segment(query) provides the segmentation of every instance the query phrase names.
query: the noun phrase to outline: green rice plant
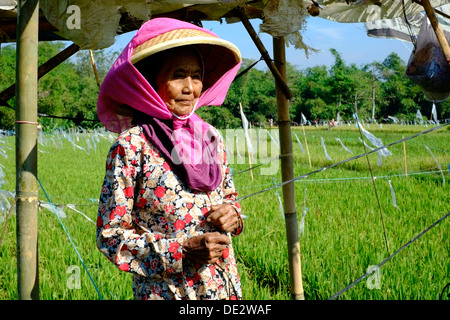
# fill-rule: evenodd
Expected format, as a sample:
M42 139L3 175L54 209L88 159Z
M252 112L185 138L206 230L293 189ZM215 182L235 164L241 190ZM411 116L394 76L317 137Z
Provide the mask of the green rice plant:
M294 182L298 224L306 211L300 240L303 286L307 300L327 299L367 272L369 266L378 264L449 211L449 198L450 130L442 129L406 141L406 168L403 142L390 147L392 155L381 159L382 163L378 166L378 155L374 153L310 175ZM104 174L105 159L113 137L101 134L95 148L88 148L88 137L92 143L92 133L73 134L73 142L86 150L76 147L59 133L50 134L40 141L38 157L38 177L53 205L62 204L67 217L59 220L55 213L42 207L38 212L39 234L39 268L40 298L44 300L132 299L131 274L120 271L97 250L95 242L95 225L81 214L69 208L66 204L76 204L76 209L96 222L98 198ZM277 187L241 200L242 211L246 216L244 233L233 239L245 299L291 299L285 222L280 208L278 195L282 198L282 187ZM447 218L383 265L379 271L379 288L372 288L366 278L338 297L338 299L370 300L401 299L435 300L450 280L449 255L449 221ZM367 151L359 140L360 132L353 126L339 126L328 132L325 127L305 127L312 167L293 134L294 176L300 176L347 159ZM249 168L248 154L244 144L240 143L240 154L246 160L237 161L237 153L227 155L234 158L231 165L239 197L245 197L281 182L281 167L269 175L262 174L271 164L265 164L253 170L253 180L249 171L238 173ZM4 219L0 226L2 232L5 225L5 236L0 248L0 299L17 299L15 217L13 213L7 225ZM367 129L387 144L425 130L424 126L371 126ZM8 137L5 141L9 148L6 159L0 158L5 174L1 189L15 191L14 137ZM252 157L252 167L266 162L277 155L276 150L270 150L262 158ZM294 127L292 131L305 147L302 127ZM80 286L74 288L70 281L77 271L80 277ZM48 202L46 196L40 188L39 201ZM324 141L330 160L326 158L321 142L321 136ZM336 139L340 139L353 153L348 153ZM263 137L265 145L278 137ZM429 147L441 167L440 172L435 160L425 146ZM372 183L368 160L375 179ZM394 191L396 203L395 207L390 184ZM82 263L74 248L83 259ZM70 235L73 246L66 233Z

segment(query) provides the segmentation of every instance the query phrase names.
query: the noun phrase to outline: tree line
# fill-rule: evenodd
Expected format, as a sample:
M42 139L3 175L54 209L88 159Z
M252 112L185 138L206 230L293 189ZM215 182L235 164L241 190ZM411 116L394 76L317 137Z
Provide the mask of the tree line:
M426 100L420 88L405 75L406 64L396 53L392 53L383 60L360 66L353 64L347 64L337 50L330 49L335 61L331 66L321 65L302 69L287 63L287 82L293 94L289 104L291 118L294 123L302 123L302 114L309 120L329 120L339 114L343 120L351 120L356 109L360 118L372 119L372 115L379 121L390 116L396 117L401 120L414 120L418 109L429 119L433 102ZM101 125L98 121L96 110L96 103L99 90L89 56L89 51L83 50L48 73L39 80L38 103L39 121L45 130L60 127L80 126L90 128ZM236 128L241 126L240 109L241 104L248 120L256 125L266 125L269 119L277 120L277 111L275 81L268 68L252 68L233 82L223 106L213 106L199 109L198 114L206 121L219 128ZM0 59L0 92L15 82L15 45L4 45L1 50ZM94 51L95 64L99 75L100 84L119 53L106 49ZM39 66L66 47L63 42L39 42ZM13 98L7 102L12 107L0 106L0 129L13 131L15 118L14 109L16 100ZM439 119L450 118L450 100L436 104ZM256 61L244 58L240 71L245 70Z

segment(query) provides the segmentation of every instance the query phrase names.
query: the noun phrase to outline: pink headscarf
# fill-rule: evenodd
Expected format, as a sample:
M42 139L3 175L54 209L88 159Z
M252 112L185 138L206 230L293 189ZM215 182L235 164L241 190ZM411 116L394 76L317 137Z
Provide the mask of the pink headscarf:
M175 145L180 150L191 150L191 159L195 159L194 149L190 147L201 143L191 130L190 134L185 128L195 128L201 125L203 134L210 126L194 113L188 119L182 120L176 118L146 79L135 67L130 60L135 48L150 39L167 32L178 29L189 29L200 30L218 38L214 33L190 23L168 18L156 18L146 22L136 33L133 38L116 60L102 83L97 104L97 111L99 119L109 131L120 133L131 126L132 117L115 113L120 106L127 105L159 121L172 120L173 125L171 129L176 137ZM239 69L241 63L238 62L204 92L200 96L194 110L207 105L221 105L224 101L230 85ZM198 186L205 174L217 176L217 167L213 168L216 164L199 163L195 161L181 164L186 172L193 172L199 177L194 177L195 183L189 185L192 189L205 190L214 190L220 182L217 177L213 177L203 186ZM165 155L172 164L176 165L170 156ZM154 142L159 139L156 135L150 139ZM159 140L155 145L162 144ZM171 152L169 146L164 146ZM184 149L183 145L189 147ZM204 171L209 169L209 173ZM207 57L210 59L215 57Z

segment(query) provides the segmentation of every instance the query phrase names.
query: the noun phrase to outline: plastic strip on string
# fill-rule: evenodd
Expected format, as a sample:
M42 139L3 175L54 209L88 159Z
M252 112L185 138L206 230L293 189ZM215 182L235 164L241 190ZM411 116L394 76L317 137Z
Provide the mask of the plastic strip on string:
M82 212L76 209L75 204L67 204L66 206L85 217L86 219L95 225L96 223L90 218Z
M249 136L249 124L247 119L243 111L242 104L240 104L240 111L242 123L243 128L247 143L247 146L249 153L254 154L254 150L252 145L251 140Z
M67 216L64 211L62 207L58 205L53 205L53 206L49 203L41 202L40 201L39 206L48 210L56 214L57 215L61 218L67 218Z
M399 207L397 205L395 192L392 186L391 181L390 179L387 179L389 187L390 188L391 194L393 205L395 208L399 209Z
M364 135L372 144L373 145L378 148L382 147L384 145L382 141L366 130L365 130L361 124L361 123L358 122L359 125L361 130ZM392 154L387 148L383 148L378 151L380 154L386 157L392 155Z
M3 222L7 214L11 208L11 205L9 201L8 202L8 198L13 198L15 197L14 193L2 190L0 190L0 223L4 223Z
M331 157L328 155L326 147L324 141L323 137L321 137L321 144L324 150L325 156L328 160L332 161Z
M296 134L295 132L294 135L295 136L301 150L304 155L305 153L305 151L302 144L299 139L297 135Z
M275 195L276 193L279 203L280 211L283 218L283 219L285 218L284 213L283 205L280 195L278 191L278 188L275 189ZM274 177L273 180L273 184L276 185L276 182Z
M429 152L432 156L436 163L441 173L443 181L443 186L445 186L445 178L444 173L438 161L428 146L425 145L425 147Z
M338 138L335 138L335 140L337 140L345 150L351 154L353 154L353 153L349 148L345 146L343 142Z

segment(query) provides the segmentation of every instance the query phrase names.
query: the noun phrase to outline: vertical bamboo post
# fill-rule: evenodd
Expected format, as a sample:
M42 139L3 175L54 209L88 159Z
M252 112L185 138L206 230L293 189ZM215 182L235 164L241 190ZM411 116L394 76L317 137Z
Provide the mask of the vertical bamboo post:
M283 197L284 209L287 237L292 296L296 300L304 300L304 295L301 270L300 251L297 216L295 204L295 196L294 181L283 185ZM280 140L280 153L284 156L281 157L282 179L283 182L294 178L293 167L293 153L291 131L291 122L289 112L288 99L279 84L277 82L276 90L276 94L278 109L278 116ZM273 41L274 58L276 67L283 79L286 80L286 68L285 45L284 37L275 38L274 36Z
M38 231L37 214L38 194L37 171L37 85L38 45L38 22L39 0L19 0L18 6L17 48L16 63L16 162L16 210L17 220L16 224L17 230L17 274L18 298L22 300L39 299L38 260Z
M442 28L436 16L434 8L431 5L429 0L422 0L421 3L425 10L427 16L430 22L438 40L441 46L441 48L448 63L450 64L450 47L447 40Z

